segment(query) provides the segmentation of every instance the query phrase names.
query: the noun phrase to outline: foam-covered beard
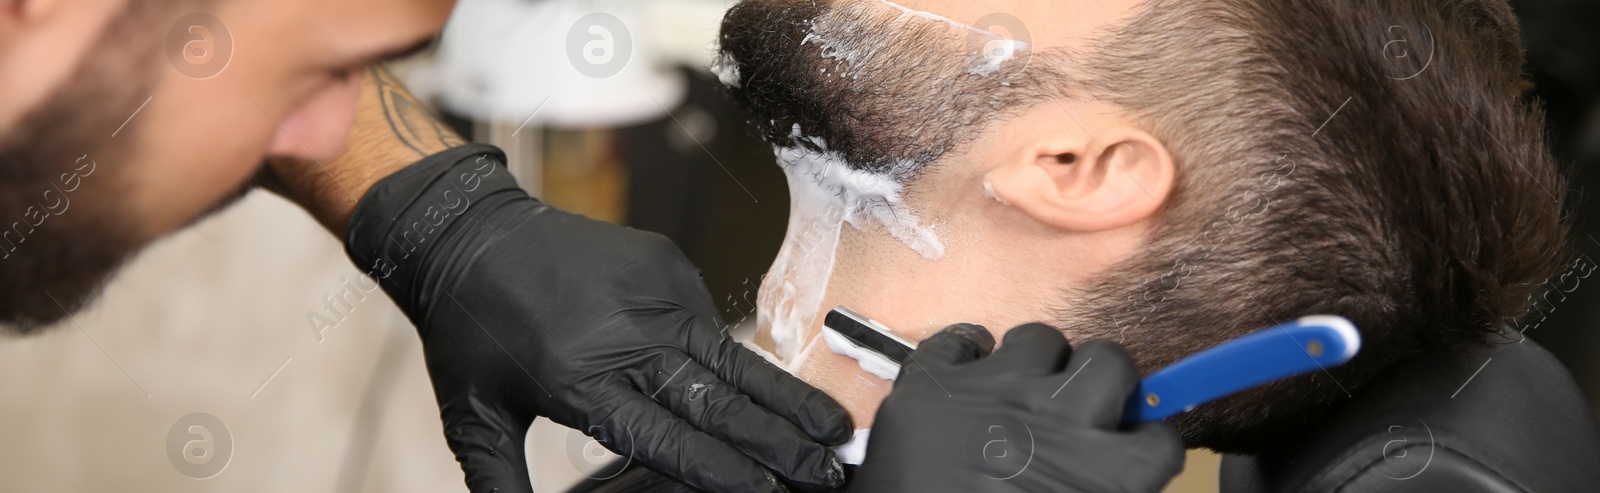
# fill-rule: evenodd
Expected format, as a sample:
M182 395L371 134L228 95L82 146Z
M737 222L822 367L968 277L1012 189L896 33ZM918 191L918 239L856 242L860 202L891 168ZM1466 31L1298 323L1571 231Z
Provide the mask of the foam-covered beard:
M1033 84L1022 72L1027 45L935 15L879 0L845 1L833 7L810 1L743 2L733 8L724 20L717 71L720 79L753 114L753 122L769 142L789 179L791 210L788 236L763 283L758 299L757 345L772 351L775 361L794 371L816 345L817 314L830 279L841 227L845 224L864 230L876 227L929 260L944 256L936 224L924 223L905 202L906 183L991 123L1021 105Z
M736 4L724 18L720 39L720 59L715 67L735 98L752 113L752 123L773 146L821 150L816 143L823 143L853 168L907 182L947 153L957 151L990 123L1016 114L1041 98L1052 78L1030 67L1028 45L931 14L914 11L883 0L845 0L833 3L809 0L752 0Z

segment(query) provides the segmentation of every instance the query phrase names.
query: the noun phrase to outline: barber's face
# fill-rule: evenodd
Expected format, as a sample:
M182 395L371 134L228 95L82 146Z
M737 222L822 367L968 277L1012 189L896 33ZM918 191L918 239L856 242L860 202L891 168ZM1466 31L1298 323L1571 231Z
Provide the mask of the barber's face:
M239 195L267 156L286 156L326 162L340 151L351 126L363 66L428 42L443 25L454 0L21 0L15 9L0 12L0 157L4 159L0 190L0 322L34 326L62 318L84 300L116 265L136 249L199 218Z
M139 124L140 140L132 151L130 197L145 220L144 234L162 234L193 219L243 182L267 155L295 156L327 161L339 152L350 129L362 66L429 41L442 26L454 0L215 0L214 16L220 23L208 34L188 26L190 50L165 38L161 44L162 56L155 60L159 82L148 95L151 104L130 126ZM166 38L188 12L175 11L149 29L148 35ZM213 64L221 49L221 38L231 35L233 48L225 67L194 69L195 64ZM217 43L215 54L204 54L208 40Z

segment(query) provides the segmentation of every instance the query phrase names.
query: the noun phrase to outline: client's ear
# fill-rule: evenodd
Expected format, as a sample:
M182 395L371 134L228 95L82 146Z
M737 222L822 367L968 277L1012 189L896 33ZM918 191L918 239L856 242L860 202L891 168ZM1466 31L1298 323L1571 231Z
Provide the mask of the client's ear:
M987 176L987 185L996 197L1042 223L1065 230L1088 232L1112 229L1135 223L1153 215L1166 200L1174 181L1175 168L1169 153L1158 139L1133 127L1120 125L1100 130L1093 136L1081 132L1030 145Z

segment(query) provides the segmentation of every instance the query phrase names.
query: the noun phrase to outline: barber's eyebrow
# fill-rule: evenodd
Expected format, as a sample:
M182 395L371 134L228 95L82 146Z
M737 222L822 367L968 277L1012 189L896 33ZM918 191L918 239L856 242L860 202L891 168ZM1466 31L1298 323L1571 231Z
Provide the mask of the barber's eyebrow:
M439 39L438 33L432 35L396 49L387 50L368 57L360 62L363 66L381 62L409 57L426 51L434 47Z

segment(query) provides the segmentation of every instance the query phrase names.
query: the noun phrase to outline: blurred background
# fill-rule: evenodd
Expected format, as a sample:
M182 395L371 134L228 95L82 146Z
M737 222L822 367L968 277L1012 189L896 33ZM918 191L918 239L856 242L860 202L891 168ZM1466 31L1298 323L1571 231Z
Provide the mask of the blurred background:
M297 208L271 194L255 192L242 203L148 250L112 282L97 305L40 338L0 339L0 489L5 491L344 492L464 491L459 468L446 447L417 340L406 318L383 296L342 296L356 276L337 241ZM505 148L518 181L542 199L567 210L668 235L699 265L730 324L753 316L756 286L782 240L789 201L783 175L708 70L718 25L731 0L592 1L462 0L437 49L391 67L465 136ZM1586 191L1600 189L1600 64L1600 5L1590 0L1516 0L1537 97L1545 102L1554 148L1573 180L1574 240L1579 252L1600 257L1600 211ZM1600 406L1600 289L1586 285L1542 304L1522 328L1566 363L1596 408ZM530 434L529 453L536 490L561 491L611 459L586 437L541 419ZM1216 491L1216 456L1197 450L1170 491ZM183 444L192 456L171 455L171 443ZM320 332L312 328L318 317L336 325Z

